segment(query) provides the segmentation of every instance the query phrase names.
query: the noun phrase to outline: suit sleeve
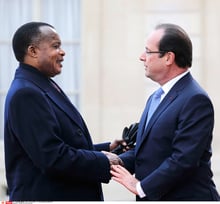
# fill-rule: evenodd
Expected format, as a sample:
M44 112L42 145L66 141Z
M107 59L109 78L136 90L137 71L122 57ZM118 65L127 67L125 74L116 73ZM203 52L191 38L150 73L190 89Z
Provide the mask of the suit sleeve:
M120 159L122 159L123 162L126 169L132 174L136 173L135 172L135 148L134 148L132 149L131 149L127 151L126 152L119 155Z
M77 149L65 143L60 136L62 133L59 127L59 124L52 109L50 104L44 94L29 88L25 88L18 92L16 94L12 99L10 106L10 124L11 130L15 136L23 150L25 154L33 164L36 167L43 173L52 176L57 176L69 179L77 179L84 181L109 182L110 178L110 165L106 156L101 152L82 149Z
M95 144L94 147L96 151L110 151L110 147L108 146L110 146L110 142L105 142L107 143L103 143Z
M169 192L177 183L184 182L184 180L190 179L190 175L192 175L195 169L202 165L208 165L209 159L211 155L210 145L212 138L212 132L214 120L214 114L213 107L209 98L205 95L200 94L193 97L190 100L186 101L182 108L177 120L177 128L175 132L174 136L172 140L172 152L168 158L156 169L149 175L142 180L141 181L141 186L146 194L150 200L158 200L162 196Z

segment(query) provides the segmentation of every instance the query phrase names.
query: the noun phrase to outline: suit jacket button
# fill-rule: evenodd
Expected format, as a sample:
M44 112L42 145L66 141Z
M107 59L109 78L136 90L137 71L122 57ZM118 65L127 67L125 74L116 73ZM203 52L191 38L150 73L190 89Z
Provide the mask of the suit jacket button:
M83 134L81 130L79 129L78 128L77 132L81 137Z

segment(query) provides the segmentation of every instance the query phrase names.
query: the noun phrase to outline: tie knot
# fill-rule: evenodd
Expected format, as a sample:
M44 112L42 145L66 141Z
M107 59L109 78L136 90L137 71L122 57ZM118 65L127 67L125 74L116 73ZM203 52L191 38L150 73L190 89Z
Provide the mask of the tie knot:
M155 93L154 95L156 98L161 97L161 96L164 92L162 88L159 88Z

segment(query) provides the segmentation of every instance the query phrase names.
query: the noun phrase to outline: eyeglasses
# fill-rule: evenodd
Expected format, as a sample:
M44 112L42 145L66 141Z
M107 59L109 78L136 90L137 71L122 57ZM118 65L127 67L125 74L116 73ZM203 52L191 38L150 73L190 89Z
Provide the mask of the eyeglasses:
M168 51L152 51L148 49L147 48L145 52L147 53L145 54L152 54L157 53L164 54Z

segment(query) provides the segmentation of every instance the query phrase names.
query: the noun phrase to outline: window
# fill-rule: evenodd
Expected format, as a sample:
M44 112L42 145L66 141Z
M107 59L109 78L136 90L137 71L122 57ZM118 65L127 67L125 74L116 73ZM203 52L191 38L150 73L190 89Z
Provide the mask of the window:
M80 104L80 46L81 48L80 39L80 0L65 0L63 1L57 0L0 0L0 21L1 25L0 40L0 117L0 139L3 139L4 123L4 103L6 94L14 75L15 70L19 63L16 61L12 50L11 41L13 35L16 29L23 24L30 21L44 21L54 26L58 32L62 41L62 47L67 54L64 58L62 74L55 77L54 79L65 91L75 105L79 108Z

